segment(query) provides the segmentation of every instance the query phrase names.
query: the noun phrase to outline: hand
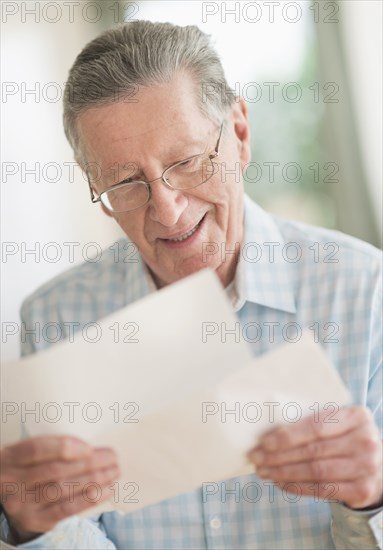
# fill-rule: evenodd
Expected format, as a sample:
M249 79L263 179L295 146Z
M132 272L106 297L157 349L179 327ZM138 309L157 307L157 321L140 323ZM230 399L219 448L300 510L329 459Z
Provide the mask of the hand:
M52 529L58 521L75 514L110 498L111 492L105 490L119 475L115 452L108 448L94 448L79 439L68 437L45 436L28 439L0 450L0 467L1 501L9 523L13 544L20 544ZM86 486L87 482L95 485Z
M258 477L274 480L282 489L295 494L314 495L320 498L329 498L329 487L335 489L330 497L343 502L351 508L362 508L379 506L383 498L383 472L382 445L377 427L370 410L359 405L340 409L330 422L325 422L329 412L321 412L317 417L310 415L293 424L278 427L264 435L257 446L248 455L249 460L255 464Z

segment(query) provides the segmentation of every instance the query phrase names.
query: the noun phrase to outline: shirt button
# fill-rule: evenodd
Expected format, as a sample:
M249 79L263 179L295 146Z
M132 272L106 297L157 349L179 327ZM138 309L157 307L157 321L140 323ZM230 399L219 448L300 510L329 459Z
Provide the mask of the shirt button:
M221 526L221 521L219 517L215 517L211 519L210 524L210 525L212 529L219 529Z

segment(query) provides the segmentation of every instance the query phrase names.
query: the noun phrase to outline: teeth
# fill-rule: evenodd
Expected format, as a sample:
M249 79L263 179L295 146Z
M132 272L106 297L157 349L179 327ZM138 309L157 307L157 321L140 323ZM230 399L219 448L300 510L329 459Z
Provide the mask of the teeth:
M168 239L170 241L175 242L179 242L184 240L191 236L198 228L200 224L200 221L195 227L188 232L181 236L180 237Z

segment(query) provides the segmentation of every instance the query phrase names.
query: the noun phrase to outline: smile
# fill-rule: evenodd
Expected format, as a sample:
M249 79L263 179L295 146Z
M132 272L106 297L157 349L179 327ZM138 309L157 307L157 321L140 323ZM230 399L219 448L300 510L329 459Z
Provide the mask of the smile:
M161 241L169 247L174 248L179 248L177 247L188 245L194 241L194 239L198 238L199 230L203 224L206 217L206 212L205 214L196 225L186 232L175 237L166 238L162 238Z
M197 224L197 225L186 233L176 238L165 239L172 242L179 242L185 240L189 237L197 230L201 223L203 219L203 217Z

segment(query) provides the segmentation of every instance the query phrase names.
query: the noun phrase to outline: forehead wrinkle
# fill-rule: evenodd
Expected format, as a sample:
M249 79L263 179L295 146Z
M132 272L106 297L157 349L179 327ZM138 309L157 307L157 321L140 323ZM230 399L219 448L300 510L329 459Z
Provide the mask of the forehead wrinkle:
M164 120L163 122L159 121L154 129L144 129L142 132L138 131L127 137L112 139L108 142L111 144L124 142L150 134L158 130L170 128L178 125L185 124L185 120L175 120L171 122L168 120ZM95 130L99 129L104 123L108 116L104 113L111 106L107 105L86 110L83 114L79 116L78 125L78 130L81 136L82 132L81 123L81 118L85 118L89 116L89 112L95 112L99 117L95 124ZM104 170L106 173L112 170L116 163L116 161ZM92 142L87 144L88 153L94 150ZM97 132L95 132L96 143L97 145ZM128 163L133 163L133 161L128 161ZM102 134L102 127L101 132Z
M182 123L178 121L179 122L174 122L170 124L161 124L152 129L146 129L142 132L136 133L130 136L112 140L111 143L115 143L123 141L126 141L140 137L145 136L154 132L162 128L168 128L178 124Z
M179 138L171 147L166 149L166 153L170 156L181 158L173 158L173 163L196 154L203 153L203 147L207 145L204 140L198 139L183 139ZM132 160L125 160L121 162L114 162L104 170L105 175L115 171L116 165L121 168L126 167L130 169L134 167L137 169L131 172L132 174L144 172L139 163ZM200 146L200 150L193 152L192 151L186 152L184 148L185 145L194 146ZM111 143L125 141L131 138L123 138L118 140L115 140ZM144 135L148 132L144 132L139 135ZM161 162L164 162L165 158L163 158Z
M182 123L180 121L176 121L168 124L165 123L157 125L156 128L143 130L142 132L136 133L130 136L117 139L111 140L111 143L121 143L129 141L136 138L145 136L154 132L162 128L166 129ZM134 173L142 171L142 167L136 162L132 160L125 160L119 163L115 162L105 169L104 172L107 175L115 170L116 164L121 168L125 166L133 167L134 165L138 169L131 173Z

